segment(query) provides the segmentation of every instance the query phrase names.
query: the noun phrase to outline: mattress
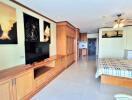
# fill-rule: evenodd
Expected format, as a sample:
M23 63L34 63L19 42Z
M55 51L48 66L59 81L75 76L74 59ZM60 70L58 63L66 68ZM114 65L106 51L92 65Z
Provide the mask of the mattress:
M121 77L130 78L132 79L132 60L117 59L111 58L101 58L97 59L97 65L96 63L97 67L97 71L95 77L97 78L102 75L108 75Z

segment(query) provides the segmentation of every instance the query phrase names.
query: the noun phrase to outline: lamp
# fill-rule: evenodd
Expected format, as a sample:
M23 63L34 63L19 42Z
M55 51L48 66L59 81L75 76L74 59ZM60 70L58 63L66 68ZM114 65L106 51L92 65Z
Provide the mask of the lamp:
M116 28L120 28L124 26L124 24L122 23L115 23L113 27L115 29Z
M124 23L122 23L126 20L125 19L121 19L122 14L119 14L117 15L118 19L114 21L114 25L113 28L115 29L116 28L120 28L124 26Z
M120 28L124 26L124 24L121 19L118 19L117 21L116 19L113 27L115 29L116 28Z

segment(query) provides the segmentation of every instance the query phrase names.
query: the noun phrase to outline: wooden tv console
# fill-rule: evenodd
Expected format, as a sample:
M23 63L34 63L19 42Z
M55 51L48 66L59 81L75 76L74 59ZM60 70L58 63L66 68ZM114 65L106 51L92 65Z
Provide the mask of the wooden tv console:
M45 86L52 80L60 73L71 64L68 64L67 61L67 56L53 56L43 61L35 63L31 65L23 65L8 69L0 71L0 98L2 98L2 100L28 100L35 94L39 91Z

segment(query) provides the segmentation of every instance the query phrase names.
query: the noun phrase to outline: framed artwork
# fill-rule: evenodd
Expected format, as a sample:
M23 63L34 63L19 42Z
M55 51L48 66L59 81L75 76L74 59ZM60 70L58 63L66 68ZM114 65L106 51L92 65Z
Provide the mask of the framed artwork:
M17 44L17 26L16 13L16 9L9 6L5 4L0 2L0 44Z
M106 31L102 32L102 38L114 38L123 37L123 31L121 30L116 30L112 31Z
M43 32L43 38L44 42L49 43L50 43L50 41L51 37L50 39L51 31L50 23L49 23L45 21L44 22L44 32L43 30L44 34Z
M29 42L34 41L40 41L39 38L40 40L39 31L39 19L36 18L24 13L23 16L24 14L24 22L25 36L25 41L31 41Z

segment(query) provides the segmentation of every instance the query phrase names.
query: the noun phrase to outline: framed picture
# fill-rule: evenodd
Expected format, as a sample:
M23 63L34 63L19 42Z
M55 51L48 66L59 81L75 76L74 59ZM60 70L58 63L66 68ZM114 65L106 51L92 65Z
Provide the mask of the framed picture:
M25 36L25 41L31 41L29 42L34 41L40 41L39 38L40 40L39 29L39 19L36 18L24 13L24 22Z
M112 31L106 31L102 32L102 38L118 38L123 37L123 31L121 30L116 30Z
M16 13L16 9L9 6L5 4L0 2L0 44L17 44L17 26Z
M51 32L50 23L49 23L45 21L44 22L44 32L43 30L44 34L43 32L43 38L44 42L49 43L50 43L50 41L51 37L50 39Z

